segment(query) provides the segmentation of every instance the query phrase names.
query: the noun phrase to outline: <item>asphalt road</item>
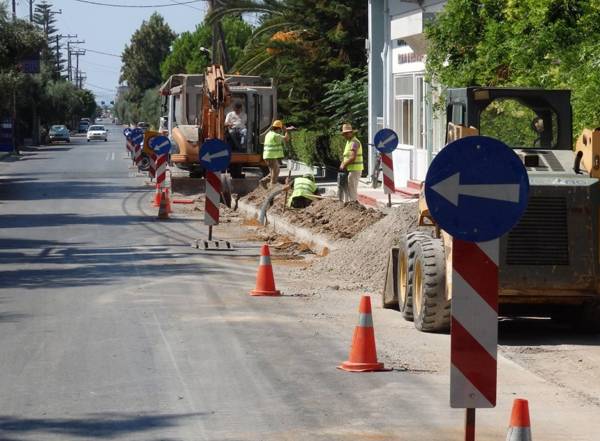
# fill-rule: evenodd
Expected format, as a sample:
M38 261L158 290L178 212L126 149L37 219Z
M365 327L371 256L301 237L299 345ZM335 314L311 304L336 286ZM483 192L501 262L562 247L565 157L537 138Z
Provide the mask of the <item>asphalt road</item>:
M159 223L149 203L152 192L129 166L119 128L111 127L110 142L87 143L74 137L70 145L53 145L25 150L22 160L0 164L0 440L19 440L125 439L130 440L242 440L361 439L367 433L383 433L388 440L399 420L381 409L379 399L393 399L385 374L354 375L335 370L330 359L342 361L347 355L349 331L342 338L318 337L315 329L307 328L286 304L290 298L269 299L248 297L247 292L253 287L257 261L231 255L216 256L204 254L188 246L191 239L204 237L204 227L192 219ZM435 409L411 409L415 421L402 423L407 429L435 416ZM397 379L409 393L427 393L428 385ZM431 426L448 427L446 416ZM410 401L395 400L398 406L410 407Z

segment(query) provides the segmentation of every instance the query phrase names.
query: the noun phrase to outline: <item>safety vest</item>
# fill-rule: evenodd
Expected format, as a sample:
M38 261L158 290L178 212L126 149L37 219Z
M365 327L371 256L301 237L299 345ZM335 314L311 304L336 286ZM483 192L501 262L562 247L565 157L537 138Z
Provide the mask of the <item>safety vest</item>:
M284 157L284 142L283 135L282 135L272 130L266 134L265 138L263 154L263 159L279 159Z
M355 137L351 138L353 139L347 141L345 146L343 155L344 161L350 158L352 153L352 146L354 142L358 143L358 148L356 153L356 157L353 163L347 165L346 169L349 171L363 171L362 145L359 140Z
M312 180L308 178L303 177L299 177L294 179L293 192L289 199L287 203L288 206L291 206L293 199L299 197L312 198L314 195L317 189L316 183Z

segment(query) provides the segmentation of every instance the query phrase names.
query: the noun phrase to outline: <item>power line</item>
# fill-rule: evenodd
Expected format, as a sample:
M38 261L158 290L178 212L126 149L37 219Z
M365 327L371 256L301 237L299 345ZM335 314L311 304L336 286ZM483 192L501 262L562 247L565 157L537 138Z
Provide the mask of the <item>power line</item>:
M88 82L86 82L86 86L90 86L94 88L110 92L114 93L115 91L115 89L111 89L100 86L98 86Z
M183 3L173 0L168 0L175 4L185 6L192 9L202 12L206 13L206 10L201 9L190 5L188 4Z
M74 1L93 5L110 7L123 8L150 8L169 7L181 5L186 5L200 2L206 0L190 0L182 2L162 4L148 5L129 5L115 4L105 3L88 0L74 0Z
M92 50L88 48L82 48L90 52L95 53L103 55L110 56L118 58L123 58L119 55L113 54L105 52L94 50Z

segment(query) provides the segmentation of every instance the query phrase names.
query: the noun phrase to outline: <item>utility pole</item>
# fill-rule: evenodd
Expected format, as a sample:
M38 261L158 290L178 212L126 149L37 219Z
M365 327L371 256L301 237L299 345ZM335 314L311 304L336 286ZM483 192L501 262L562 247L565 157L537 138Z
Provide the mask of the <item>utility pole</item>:
M64 35L60 34L62 35L56 35L56 57L57 73L57 77L60 78L60 75L62 71L60 67L60 39L65 38L69 39L72 38L77 38L77 35ZM69 42L67 44L69 47Z
M79 56L81 55L85 55L86 51L81 49L77 49L73 51L72 50L72 54L76 56L76 60L75 79L75 87L80 88L79 84L80 80L79 61Z
M12 0L12 6L13 22L16 22L17 17L16 12L16 0Z
M29 0L29 18L31 24L33 21L33 5L35 0Z
M225 42L224 32L220 21L216 21L212 27L212 55L211 64L218 64L222 65L225 72L228 72L230 67L230 57ZM216 9L216 0L208 0L209 7L208 9L208 13Z
M67 42L68 62L68 68L67 66L68 72L68 80L72 82L73 81L72 66L71 56L73 52L71 49L70 45L73 44L85 44L85 41L69 41Z

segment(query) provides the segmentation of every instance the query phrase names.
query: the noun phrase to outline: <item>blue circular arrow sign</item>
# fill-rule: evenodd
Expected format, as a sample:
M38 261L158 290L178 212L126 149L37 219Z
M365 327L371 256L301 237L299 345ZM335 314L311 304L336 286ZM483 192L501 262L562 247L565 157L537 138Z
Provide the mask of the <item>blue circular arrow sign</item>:
M148 143L156 155L161 155L170 153L171 148L171 144L168 138L164 136L158 136L151 138Z
M375 135L374 140L374 144L377 150L381 153L390 153L394 151L398 145L399 141L398 135L394 131L390 129L385 128L378 131Z
M218 139L208 139L202 145L199 154L199 158L202 166L207 170L212 171L223 171L227 169L230 163L231 157L231 149L229 145Z
M141 129L137 128L136 128L132 130L130 137L133 143L136 144L141 144L143 141L144 137L144 133Z
M131 134L132 129L130 128L125 128L123 131L124 136L128 138Z
M512 150L499 140L482 136L470 136L450 143L440 151L430 165L425 182L425 196L430 213L439 226L453 237L472 242L481 242L495 239L510 231L520 218L528 205L529 181L527 172L521 160Z

